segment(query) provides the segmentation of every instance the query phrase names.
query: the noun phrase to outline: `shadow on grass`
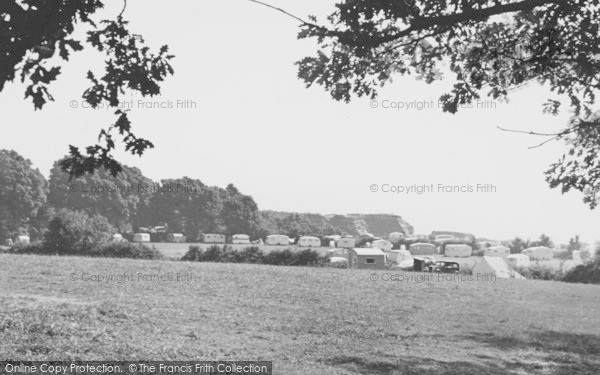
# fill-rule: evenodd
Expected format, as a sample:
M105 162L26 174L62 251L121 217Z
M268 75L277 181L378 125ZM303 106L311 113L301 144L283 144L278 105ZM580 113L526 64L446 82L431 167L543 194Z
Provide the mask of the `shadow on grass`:
M395 362L383 361L373 361L358 357L343 356L345 357L336 357L322 362L330 366L343 368L350 373L376 375L432 375L445 374L454 375L475 374L498 375L510 373L507 369L496 365L477 364L463 361L451 362L443 362L428 358L402 357Z
M478 333L467 335L462 338L480 343L487 346L504 351L527 351L531 353L531 359L539 363L505 362L506 369L515 371L526 370L530 373L545 367L545 373L552 374L600 374L600 336L589 334L580 334L552 331L541 331L539 332L525 332L520 336L503 336L490 333Z
M588 334L579 334L551 331L546 331L542 332L524 332L522 337L510 336L502 336L491 333L476 333L465 336L462 338L474 341L493 347L504 350L510 349L511 350L530 349L541 350L547 352L561 352L566 354L587 355L600 355L600 336Z
M428 353L428 357L394 357L385 359L368 356L340 356L322 360L324 364L334 367L342 368L349 373L376 375L386 375L481 374L491 375L502 374L577 374L596 375L600 374L600 337L595 335L565 333L553 331L542 331L538 332L526 332L517 336L504 336L491 333L474 333L467 336L447 338L455 342L474 341L487 349L481 353L476 349L464 354L474 360L445 361L437 360L435 352ZM456 357L461 358L461 349L457 348ZM445 354L453 354L451 347ZM492 353L489 349L495 349ZM524 351L527 355L523 356Z

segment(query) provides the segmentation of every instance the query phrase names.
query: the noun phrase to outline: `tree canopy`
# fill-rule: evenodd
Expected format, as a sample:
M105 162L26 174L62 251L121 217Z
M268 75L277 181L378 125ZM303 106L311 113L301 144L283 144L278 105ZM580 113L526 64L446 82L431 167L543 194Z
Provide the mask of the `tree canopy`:
M156 183L145 177L139 169L123 165L122 170L115 178L102 167L91 174L87 174L70 180L68 173L64 172L60 166L66 158L56 162L50 172L49 185L48 204L57 209L65 209L83 211L90 216L101 215L107 218L111 225L122 231L132 231L132 222L141 206L148 203Z
M600 117L594 115L595 95L600 85L600 27L599 4L594 0L343 0L322 23L312 16L305 20L277 8L301 22L298 38L315 38L319 46L316 55L298 60L298 76L307 86L322 85L335 100L350 101L353 95L375 97L379 89L397 75L412 75L428 83L444 78L444 72L449 71L454 81L453 90L440 96L444 111L455 114L460 107L485 95L498 100L507 99L511 89L533 82L545 85L555 94L566 96L574 118L563 130L555 133L535 133L546 138L544 142L561 138L569 145L568 151L545 172L549 186L566 192L573 189L583 192L585 203L594 209L600 196ZM105 103L115 108L116 120L100 132L97 144L81 149L70 145L70 156L61 162L61 167L73 177L104 167L115 176L123 167L112 155L119 138L129 153L140 155L153 146L151 142L134 134L127 112L117 109L120 97L128 91L136 91L145 96L160 95L160 83L173 72L167 45L151 53L142 36L132 33L123 17L123 11L112 20L96 21L92 16L105 5L102 0L7 0L0 2L0 91L17 77L28 84L24 95L32 100L35 109L41 109L52 97L47 86L61 74L59 59L68 60L71 53L80 51L87 45L105 54L105 70L103 74L88 72L89 88L81 95L93 108ZM562 103L554 97L546 101L543 112L558 114ZM88 27L86 43L73 37L77 25Z
M546 171L546 179L551 188L560 187L563 193L575 188L584 193L584 202L593 208L597 205L600 189L600 165L598 159L600 148L600 118L594 115L595 94L600 87L600 18L598 2L593 0L415 0L387 1L346 0L337 3L333 12L321 23L312 15L306 20L292 16L301 22L299 38L314 38L319 43L316 54L298 61L298 76L308 86L321 85L334 99L349 102L353 96L376 97L378 89L399 75L412 75L429 83L443 78L443 72L449 72L454 83L452 90L440 96L444 111L455 114L461 106L478 99L483 95L500 100L508 99L510 90L531 82L536 82L549 88L553 94L566 96L574 119L560 132L537 135L548 137L542 143L563 138L569 146L569 151ZM542 111L557 115L562 103L554 97L547 100Z
M181 232L187 234L189 240L200 239L201 233L247 234L254 237L258 228L258 207L252 197L241 193L234 185L230 184L224 189L205 185L200 180L184 177L179 179L163 179L154 191L147 205L141 207L136 222L146 225L167 225L170 232Z
M22 230L26 231L29 224L37 216L38 212L46 203L48 189L48 185L45 179L38 169L34 169L30 160L26 159L13 150L0 150L0 240L4 240L18 234Z
M48 89L49 84L57 79L61 72L60 60L68 61L71 54L83 50L86 45L104 54L105 58L105 72L100 75L88 70L87 77L91 86L81 94L83 98L93 109L102 104L115 108L116 121L100 131L97 144L86 147L84 151L73 145L69 147L70 156L61 161L61 167L72 176L77 177L103 167L115 175L122 171L122 166L112 155L120 136L126 151L139 155L154 145L148 140L134 136L127 112L118 108L120 98L128 92L138 91L142 96L152 96L160 94L160 82L174 72L168 61L174 57L168 54L168 47L163 45L158 52L151 52L141 35L132 33L123 17L124 8L114 20L93 20L93 14L104 6L104 0L4 0L0 4L0 93L6 84L18 77L26 85L25 98L31 98L35 109L42 109L47 102L55 100ZM76 26L84 26L88 29L85 44L73 37Z

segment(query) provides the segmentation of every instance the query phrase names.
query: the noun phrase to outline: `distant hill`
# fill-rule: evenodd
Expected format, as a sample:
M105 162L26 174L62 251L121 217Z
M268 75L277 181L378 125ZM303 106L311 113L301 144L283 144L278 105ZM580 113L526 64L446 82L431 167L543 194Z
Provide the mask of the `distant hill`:
M327 215L308 213L294 213L274 211L260 211L261 223L261 227L272 233L293 234L310 234L321 236L333 234L344 235L351 235L357 237L363 235L372 235L378 237L386 237L393 232L400 232L407 236L413 234L413 227L400 216L389 214L356 214L338 215L340 214Z

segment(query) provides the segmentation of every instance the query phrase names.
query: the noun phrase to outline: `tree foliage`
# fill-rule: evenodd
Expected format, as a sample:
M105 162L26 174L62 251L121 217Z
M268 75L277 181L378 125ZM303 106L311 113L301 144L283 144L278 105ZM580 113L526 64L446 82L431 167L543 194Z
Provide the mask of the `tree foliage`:
M74 254L85 255L89 253L98 246L108 243L110 241L115 230L110 224L107 219L100 215L89 216L84 211L74 211L66 209L61 209L50 222L44 237L44 247L46 251L56 254Z
M552 248L555 246L553 242L550 237L545 234L541 234L538 240L531 243L531 246L542 246L550 248Z
M544 246L545 247L552 248L555 246L551 238L545 234L541 234L536 242L529 239L525 240L519 237L516 237L511 241L503 244L510 248L510 254L518 254L523 250L532 247Z
M11 150L0 150L0 240L4 241L5 239L17 235L21 230L26 231L28 227L37 216L39 210L43 207L46 202L48 189L48 185L45 179L38 169L34 169L30 160L24 158L16 152Z
M600 149L600 122L592 116L596 93L600 86L600 18L598 2L594 0L415 0L387 1L345 0L336 4L335 9L323 23L312 17L301 21L300 39L315 38L319 46L316 54L298 61L298 76L308 86L319 85L325 88L335 100L350 101L353 95L375 98L380 87L399 75L411 75L428 83L443 78L443 71L449 71L454 83L452 89L439 97L445 112L456 113L460 107L484 96L506 101L511 90L533 81L546 86L554 93L566 96L574 118L563 131L544 135L549 140L564 139L570 147L568 153L546 171L546 178L551 188L560 187L563 192L573 189L584 192L584 202L594 209L600 189L600 167L597 156ZM558 114L562 102L549 97L543 108L544 113Z
M71 180L69 174L63 171L60 166L63 159L56 162L50 172L48 204L57 209L66 209L83 211L90 215L101 215L107 218L110 223L121 231L130 231L132 222L137 213L139 207L147 203L152 195L153 187L157 185L151 180L145 177L139 169L126 166L122 166L122 172L113 177L109 172L102 168L91 174L87 174Z
M589 120L573 119L568 129L563 132L568 151L546 171L546 180L552 188L559 187L564 194L573 189L584 193L584 201L591 209L595 208L600 200L600 113L595 113Z
M70 146L70 156L61 161L61 167L72 176L77 177L104 167L114 176L122 170L121 164L112 156L117 142L116 137L120 137L127 151L135 155L142 155L145 150L153 147L151 142L134 134L126 111L117 109L121 97L127 92L137 91L144 96L160 95L160 82L174 72L168 61L174 56L168 54L168 47L163 45L157 53L150 52L142 36L131 32L121 13L113 20L103 20L99 22L93 19L94 12L104 7L104 1L98 0L5 0L0 3L0 90L17 77L26 85L25 98L31 98L35 109L42 109L47 102L54 100L48 87L61 73L60 60L68 61L71 54L83 50L86 43L74 37L77 25L88 27L86 44L104 54L105 60L105 72L100 75L90 71L86 74L91 86L81 96L93 109L102 104L115 108L116 121L100 132L97 144L87 147L82 152L77 146Z
M140 224L151 225L167 225L170 232L181 232L186 234L189 240L199 239L201 233L223 233L229 235L241 233L255 236L258 228L258 207L251 196L241 194L237 188L231 184L225 189L207 186L199 180L184 177L180 179L164 179L153 193L147 205L142 208L136 222Z
M340 229L335 227L329 223L323 215L303 213L305 214L268 211L260 211L260 225L264 230L265 234L282 234L297 239L301 236L306 235L316 236L322 238L328 235L342 234Z
M583 245L580 240L580 236L579 235L575 235L575 237L569 239L569 243L567 245L566 250L571 253L574 251L576 251L581 250L581 249Z
M516 238L506 244L506 246L509 247L511 255L512 254L519 254L523 250L530 247L530 241L528 240L524 240L519 237L514 237Z

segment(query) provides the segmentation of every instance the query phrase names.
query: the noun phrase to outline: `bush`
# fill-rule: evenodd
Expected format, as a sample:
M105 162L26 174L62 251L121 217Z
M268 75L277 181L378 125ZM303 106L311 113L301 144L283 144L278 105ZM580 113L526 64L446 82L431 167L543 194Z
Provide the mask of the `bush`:
M563 280L567 282L581 283L600 284L600 257L596 256L593 260L585 264L577 266L566 273L566 274Z
M549 280L562 281L564 276L564 271L562 267L558 269L554 268L554 267L541 265L537 263L528 267L514 267L514 270L525 277L529 279Z
M196 245L191 245L187 253L183 256L181 260L189 261L210 262L238 262L239 258L238 254L228 245L218 246L220 245L212 245L205 250L202 250L200 246Z
M302 266L322 266L329 263L328 257L321 256L315 251L308 249L295 252L289 249L274 251L265 254L260 248L255 246L247 247L240 251L236 251L231 247L227 245L222 246L213 245L204 250L196 245L190 245L188 252L180 260L185 261L211 262L232 263L266 264L271 265Z
M297 252L294 253L294 259L286 265L303 266L322 266L326 263L328 263L328 258L321 256L316 252L308 249Z
M248 263L259 264L264 262L265 254L261 251L259 247L253 246L251 247L247 247L242 250L243 251L237 252L240 258L236 259L238 263Z
M157 260L164 259L164 256L156 248L147 246L143 244L120 242L112 242L95 248L89 252L90 256L98 257L121 258L146 259Z
M271 265L284 265L282 266L289 265L294 259L294 253L289 249L282 250L274 251L267 253L264 258L264 262Z
M355 242L355 247L363 247L368 243L370 243L374 241L375 239L376 238L371 236L365 235L361 235Z
M55 254L68 254L85 255L96 247L104 245L110 241L115 230L104 216L97 215L90 217L84 212L61 209L50 222L44 237L44 249L46 253Z
M180 259L183 261L201 261L200 259L202 252L200 246L196 245L190 245L188 250L185 255Z

